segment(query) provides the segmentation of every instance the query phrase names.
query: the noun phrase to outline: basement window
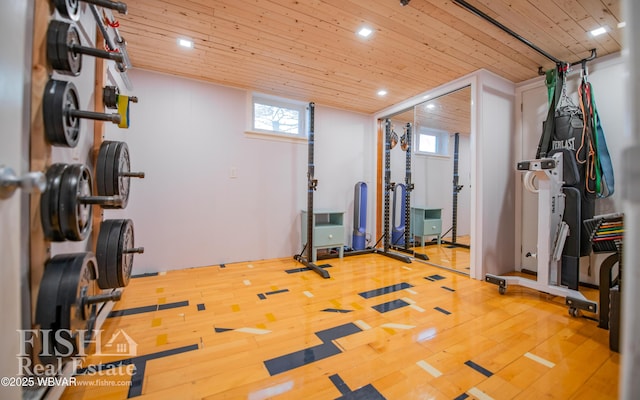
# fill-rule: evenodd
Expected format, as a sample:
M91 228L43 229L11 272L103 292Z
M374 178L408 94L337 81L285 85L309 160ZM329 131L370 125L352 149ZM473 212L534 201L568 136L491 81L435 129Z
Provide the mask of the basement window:
M416 146L416 154L443 156L449 156L448 146L449 144L449 137L448 132L429 128L420 128L418 133L416 136L417 141Z
M306 103L296 101L288 99L258 94L253 94L252 99L252 121L251 130L258 133L263 133L279 135L296 138L306 138Z

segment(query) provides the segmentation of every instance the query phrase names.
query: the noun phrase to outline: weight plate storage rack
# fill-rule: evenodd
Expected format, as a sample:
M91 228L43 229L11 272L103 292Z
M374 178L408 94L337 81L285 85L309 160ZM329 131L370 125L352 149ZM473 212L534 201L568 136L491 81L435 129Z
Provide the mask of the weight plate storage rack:
M71 377L73 363L66 362L75 355L89 354L93 330L98 329L130 280L135 256L144 252L144 248L134 245L134 222L129 219L103 219L103 209L125 209L130 198L131 178L144 178L145 173L132 171L129 149L126 142L104 140L104 120L126 130L130 123L130 103L138 103L138 97L122 94L121 89L134 90L126 72L131 66L124 39L118 31L112 12L127 13L127 5L122 2L106 0L34 0L34 32L33 39L31 101L32 116L30 134L30 170L44 172L46 188L30 197L29 299L22 303L24 320L31 321L31 328L48 332L45 340L35 341L29 354L33 365L61 365L60 377ZM62 395L63 386L38 389L38 398L57 399ZM72 252L62 254L52 245L56 242L71 242L63 248ZM86 56L95 58L95 68L87 68ZM92 151L84 155L73 149L92 147ZM52 152L52 146L58 147L61 151ZM87 124L84 120L94 120L93 125ZM87 111L87 104L96 105ZM98 32L93 37L86 32Z

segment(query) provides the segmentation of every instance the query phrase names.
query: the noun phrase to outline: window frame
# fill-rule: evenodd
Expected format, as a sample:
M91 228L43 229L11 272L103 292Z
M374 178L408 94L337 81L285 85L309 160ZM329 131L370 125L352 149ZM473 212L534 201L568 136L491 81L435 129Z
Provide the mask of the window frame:
M280 140L307 140L308 134L307 130L308 118L308 103L281 97L263 94L261 93L251 92L248 96L247 129L245 133L252 137ZM300 116L298 123L298 133L293 133L281 131L262 129L256 127L255 108L256 103L280 108L284 108L298 111Z
M449 149L450 134L446 131L427 127L417 127L415 134L415 144L414 151L416 155L435 157L451 157ZM436 139L436 152L419 151L421 137L422 135L429 136L434 136Z

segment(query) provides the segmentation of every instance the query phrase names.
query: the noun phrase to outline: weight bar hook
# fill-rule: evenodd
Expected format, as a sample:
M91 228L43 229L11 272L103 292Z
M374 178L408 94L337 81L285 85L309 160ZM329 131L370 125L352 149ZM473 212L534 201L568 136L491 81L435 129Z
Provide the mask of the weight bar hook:
M118 125L121 121L121 115L116 113L111 114L80 110L69 107L65 109L66 114L74 118L87 119L111 122Z
M76 200L83 204L91 204L113 206L118 206L122 205L123 201L121 196L81 196Z
M144 247L138 247L136 248L124 249L123 252L125 254L143 254L144 252Z
M145 173L143 172L122 172L124 173L119 173L119 176L137 178L145 178Z
M122 296L122 291L114 291L110 293L91 296L83 297L80 301L85 305L90 305L108 302L109 301L119 301Z

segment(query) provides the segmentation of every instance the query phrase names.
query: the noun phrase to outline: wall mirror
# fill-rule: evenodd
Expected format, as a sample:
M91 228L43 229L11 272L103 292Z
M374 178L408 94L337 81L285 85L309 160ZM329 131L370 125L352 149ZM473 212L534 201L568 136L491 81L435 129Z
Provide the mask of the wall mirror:
M412 249L429 257L429 263L469 275L471 235L471 114L471 86L466 87L429 99L388 116L399 142L391 151L391 183L404 184L407 170L406 152L401 148L401 139L405 132L407 123L411 123L411 180L415 187L411 194L411 216L410 225L414 240ZM396 190L391 194L390 211L391 215L389 229L392 236L401 226L402 204L402 191Z

